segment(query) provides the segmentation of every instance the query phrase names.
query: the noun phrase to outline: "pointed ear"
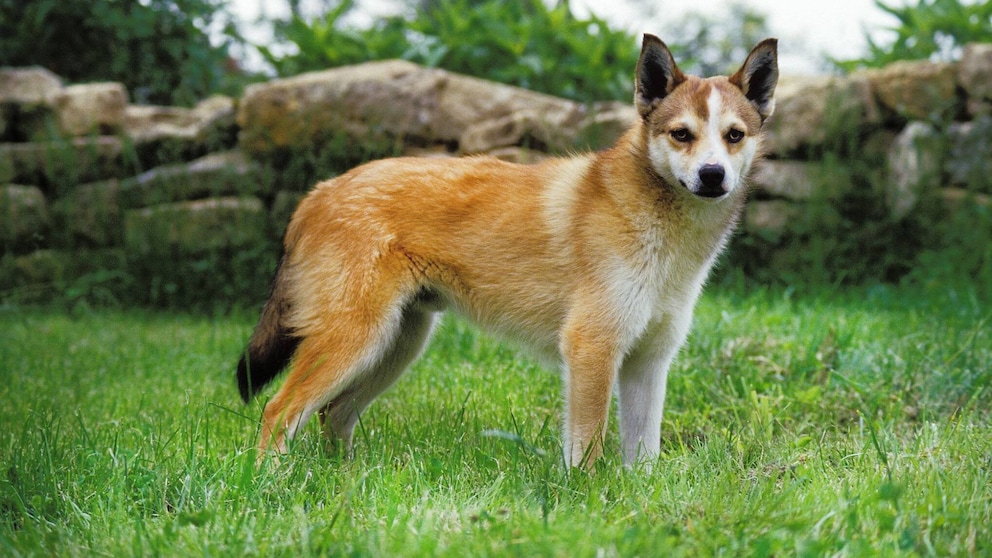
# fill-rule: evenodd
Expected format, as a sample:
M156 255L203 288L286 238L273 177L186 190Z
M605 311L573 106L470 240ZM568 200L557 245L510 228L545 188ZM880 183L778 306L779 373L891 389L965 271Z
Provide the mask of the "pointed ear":
M764 122L773 112L775 104L774 93L778 78L777 51L777 39L769 38L761 42L751 51L743 65L728 81L740 88L744 94L754 105Z
M684 74L679 70L669 49L658 37L650 34L644 34L641 51L636 70L635 95L635 105L642 118L647 116L653 110L655 102L665 97L678 85L686 79Z

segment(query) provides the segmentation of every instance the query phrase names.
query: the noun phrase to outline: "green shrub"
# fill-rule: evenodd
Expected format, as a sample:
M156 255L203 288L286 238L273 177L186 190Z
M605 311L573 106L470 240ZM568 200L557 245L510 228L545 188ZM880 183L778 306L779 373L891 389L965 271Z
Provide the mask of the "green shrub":
M937 238L932 234L925 234L924 225L931 217L915 213L904 219L893 219L881 188L885 176L884 166L873 160L844 159L832 154L812 163L811 177L817 184L813 189L819 194L802 204L802 213L792 220L782 234L773 236L739 235L730 250L728 267L738 270L758 283L815 286L892 282L900 280L911 270L918 252Z
M40 0L29 2L18 0L0 0L0 66L41 65L72 82L118 81L126 86L135 100L148 103L189 105L214 92L236 90L239 78L231 73L230 48L240 41L235 27L225 12L226 0L149 0L145 1L85 0ZM217 23L225 25L226 32L220 45L212 45L208 29Z
M427 2L410 18L399 16L377 19L369 29L350 28L341 21L353 4L353 0L344 0L334 9L308 23L298 15L277 25L278 35L298 47L298 54L280 56L264 46L259 48L266 60L274 66L280 76L379 59L402 58L421 64L493 80L585 102L610 99L627 100L632 94L632 72L638 56L638 41L632 34L611 29L605 20L593 15L584 20L573 14L569 2L563 0L550 7L540 0L439 0Z
M119 285L121 298L126 305L181 310L204 314L226 313L232 309L255 308L264 301L275 269L278 253L275 242L248 247L216 249L206 253L188 253L172 248L165 248L149 255L128 255L123 281Z
M704 76L731 74L739 68L752 48L760 41L772 35L768 27L766 15L740 2L732 2L726 11L718 14L696 11L689 12L679 19L666 25L662 37L671 49L679 64L680 68L689 73ZM790 45L789 50L795 49L795 45Z
M961 0L919 0L915 6L890 5L880 0L876 0L875 5L895 18L899 24L886 29L895 35L884 42L876 42L867 32L868 54L863 58L834 62L841 68L848 71L860 67L881 67L899 60L938 59L949 60L957 57L962 46L970 42L992 42L992 2L965 2Z

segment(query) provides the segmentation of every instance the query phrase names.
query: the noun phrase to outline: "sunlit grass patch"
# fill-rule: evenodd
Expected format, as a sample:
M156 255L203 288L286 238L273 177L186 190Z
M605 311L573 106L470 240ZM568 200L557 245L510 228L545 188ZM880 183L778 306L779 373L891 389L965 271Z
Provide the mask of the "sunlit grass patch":
M0 554L9 555L467 555L938 555L984 554L992 537L989 394L992 355L987 311L966 297L954 303L906 289L862 288L843 292L799 293L713 289L700 304L692 335L671 372L661 456L652 471L623 469L612 424L605 456L592 473L564 469L560 446L560 378L458 320L445 320L426 355L361 417L352 457L328 451L315 423L302 430L287 457L256 470L254 448L262 406L271 389L245 407L237 397L232 369L255 317L208 318L134 311L62 312L8 308L0 313Z

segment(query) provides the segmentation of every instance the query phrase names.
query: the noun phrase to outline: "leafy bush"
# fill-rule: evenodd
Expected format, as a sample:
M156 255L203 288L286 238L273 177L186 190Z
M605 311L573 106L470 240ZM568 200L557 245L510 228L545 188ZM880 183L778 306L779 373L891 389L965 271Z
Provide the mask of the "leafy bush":
M182 310L199 313L221 313L240 308L253 308L265 298L276 265L278 250L275 242L237 249L225 248L199 254L193 254L169 247L162 248L150 255L128 255L125 268L121 273L122 279L117 288L118 295L130 305Z
M727 13L717 16L711 13L692 11L665 27L664 38L678 61L680 68L690 73L705 76L732 73L738 69L754 45L771 35L765 15L739 2L734 2L728 8Z
M0 66L40 65L73 82L102 81L119 81L125 85L138 102L189 105L211 93L238 87L237 80L231 74L229 48L238 41L237 31L224 12L227 0L148 0L143 2L106 0L41 0L30 2L19 0L0 0ZM211 44L208 29L218 23L225 25L225 40L219 45Z
M757 283L820 287L841 284L849 285L897 282L910 272L921 250L934 246L940 238L931 231L928 235L926 224L936 218L916 213L905 219L893 219L881 188L884 178L884 164L875 159L845 159L832 154L816 162L811 174L817 185L813 190L819 193L803 205L801 214L795 217L782 234L773 236L739 235L729 251L727 267L740 272Z
M960 0L920 0L916 6L889 5L881 0L876 0L875 5L898 20L898 24L888 29L894 34L890 42L879 43L866 34L869 52L865 57L853 60L835 62L843 69L850 70L860 67L880 67L899 60L936 59L950 60L957 57L962 46L970 42L992 42L992 2L967 3Z
M586 19L575 17L567 0L548 7L540 0L439 0L426 2L411 18L396 16L377 19L369 29L359 29L345 25L341 19L353 6L353 0L343 0L336 8L308 23L297 13L290 20L277 24L277 36L297 46L299 53L282 56L265 47L258 47L263 56L281 76L378 59L401 58L425 65L476 76L585 102L610 99L628 99L632 94L631 73L638 57L638 41L632 34L611 29L606 21L593 15Z

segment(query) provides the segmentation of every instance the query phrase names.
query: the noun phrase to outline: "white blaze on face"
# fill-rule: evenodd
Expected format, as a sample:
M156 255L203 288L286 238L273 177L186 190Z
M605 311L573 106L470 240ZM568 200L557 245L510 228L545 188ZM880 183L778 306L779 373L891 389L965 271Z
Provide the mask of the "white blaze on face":
M736 178L724 136L726 132L727 115L723 114L722 97L719 90L715 87L712 88L707 100L707 106L709 118L706 124L706 131L701 140L706 142L701 147L701 158L696 163L696 177L702 167L708 165L718 165L724 169L725 175L723 184L726 191L730 192L736 187Z

